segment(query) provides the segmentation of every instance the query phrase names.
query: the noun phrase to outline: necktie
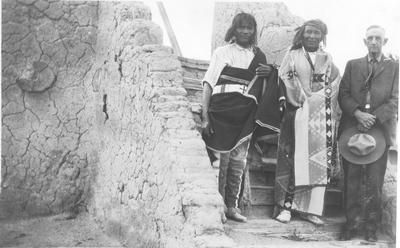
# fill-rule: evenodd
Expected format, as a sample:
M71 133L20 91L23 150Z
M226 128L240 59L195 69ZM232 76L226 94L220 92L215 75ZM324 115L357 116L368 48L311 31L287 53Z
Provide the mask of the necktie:
M376 58L372 58L370 62L370 67L371 79L374 75L377 67L378 62Z
M366 90L367 90L365 98L365 111L369 113L370 112L371 92L370 94L371 81L375 73L377 65L377 61L376 58L373 58L370 62L369 70L370 70L369 76L367 81L366 84Z

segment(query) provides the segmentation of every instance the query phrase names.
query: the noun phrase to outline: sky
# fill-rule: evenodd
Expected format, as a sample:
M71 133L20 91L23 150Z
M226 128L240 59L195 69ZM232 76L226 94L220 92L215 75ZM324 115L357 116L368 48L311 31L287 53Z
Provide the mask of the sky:
M343 74L345 65L348 60L366 55L367 51L363 41L365 35L365 31L368 26L375 24L383 26L386 30L386 36L389 40L387 44L384 48L384 52L389 52L399 55L400 34L398 30L400 26L400 1L395 0L282 0L274 2L283 2L288 8L291 13L301 17L305 20L318 18L324 21L328 27L327 45L326 50L331 53L334 62ZM177 39L183 56L198 59L209 60L211 53L211 44L212 28L214 13L214 0L188 0L184 1L172 0L164 0L163 2L168 16ZM155 1L148 0L144 3L149 6L152 11L153 21L161 26L164 32L164 44L171 46Z

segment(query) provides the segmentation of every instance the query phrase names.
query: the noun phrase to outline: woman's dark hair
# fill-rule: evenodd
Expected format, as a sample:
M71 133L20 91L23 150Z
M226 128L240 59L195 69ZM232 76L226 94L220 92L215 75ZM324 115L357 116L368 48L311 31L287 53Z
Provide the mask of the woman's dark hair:
M247 13L241 12L243 13L238 13L233 19L232 23L230 27L227 31L224 40L227 42L229 42L234 38L236 29L242 25L244 23L248 23L252 24L254 28L254 32L250 40L250 44L253 45L257 44L257 24L255 19L253 15Z

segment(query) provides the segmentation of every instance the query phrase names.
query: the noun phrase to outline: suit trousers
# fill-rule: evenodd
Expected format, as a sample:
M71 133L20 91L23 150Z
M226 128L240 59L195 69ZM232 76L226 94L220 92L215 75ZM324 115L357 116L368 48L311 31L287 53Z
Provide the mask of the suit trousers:
M373 163L366 165L364 170L362 165L353 164L343 158L345 195L345 208L347 221L346 225L349 230L356 230L364 228L371 231L377 231L381 218L381 207L382 189L387 163L387 153L388 149L386 148L385 152L378 160Z
M220 167L219 180L227 183L219 183L220 187L219 188L221 195L225 198L225 202L227 207L238 207L239 196L245 168L246 168L246 162L249 144L249 139L240 144L236 148L229 152L220 154Z

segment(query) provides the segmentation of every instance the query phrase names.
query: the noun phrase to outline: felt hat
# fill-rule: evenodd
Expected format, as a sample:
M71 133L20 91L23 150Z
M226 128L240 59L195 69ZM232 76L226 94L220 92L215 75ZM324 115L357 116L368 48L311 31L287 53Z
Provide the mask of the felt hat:
M343 131L339 139L339 150L342 156L348 161L354 164L358 164L363 165L372 163L376 161L382 156L384 152L386 147L386 143L385 138L383 132L379 129L375 127L371 129L364 133L358 131L357 127L353 126Z

